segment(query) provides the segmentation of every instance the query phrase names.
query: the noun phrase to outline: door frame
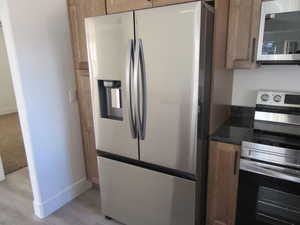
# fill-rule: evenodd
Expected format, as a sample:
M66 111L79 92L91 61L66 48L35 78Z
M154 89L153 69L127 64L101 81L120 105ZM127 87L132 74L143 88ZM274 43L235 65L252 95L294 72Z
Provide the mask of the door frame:
M2 161L1 156L0 154L0 182L4 180L5 180L5 175Z
M58 1L54 4L36 1L30 4L13 0L1 0L0 5L0 19L2 23L14 89L18 108L21 127L25 148L33 197L33 212L37 217L42 219L50 215L92 187L86 176L82 138L77 101L70 100L75 98L75 86L74 69L72 61L72 53L68 19L68 11L66 2ZM30 90L37 85L45 87L45 92L40 97ZM41 59L40 64L46 62L44 67L35 67L37 62L33 60L27 60L29 53ZM45 70L44 76L52 75L47 82L44 78L34 80L41 72ZM33 8L42 10L37 14L29 16L25 12ZM43 101L51 104L51 111L44 109ZM55 35L44 34L44 27L49 28ZM25 40L31 43L39 42L43 46L39 48L33 44L28 46ZM24 29L24 39L21 28L24 22L29 24L28 28ZM36 24L37 15L43 15L45 19ZM35 117L32 113L37 113L38 109L41 117ZM53 115L54 122L50 123L48 118ZM36 98L37 102L31 101L31 97ZM55 20L59 18L60 24ZM35 51L29 51L32 47ZM43 100L43 96L48 97Z
M40 193L37 180L37 171L35 165L35 161L33 156L33 152L29 128L29 124L27 118L27 109L24 98L21 78L21 74L18 62L18 57L13 36L12 25L10 20L9 9L6 0L0 2L0 19L2 27L5 42L11 75L13 86L15 96L17 105L21 128L22 132L26 155L28 165L29 173L33 195L33 199L39 199ZM0 164L0 168L2 165L2 159ZM1 167L0 169L0 178L1 176Z

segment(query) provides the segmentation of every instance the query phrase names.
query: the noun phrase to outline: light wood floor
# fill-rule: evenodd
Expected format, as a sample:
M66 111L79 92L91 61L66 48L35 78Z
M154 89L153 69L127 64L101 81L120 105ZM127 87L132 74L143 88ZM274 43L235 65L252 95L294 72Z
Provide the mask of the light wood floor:
M32 195L27 168L25 168L8 175L6 180L0 183L0 225L121 225L111 221L106 220L100 213L99 194L98 190L92 189L83 194L52 215L45 219L41 220L34 216L32 206Z

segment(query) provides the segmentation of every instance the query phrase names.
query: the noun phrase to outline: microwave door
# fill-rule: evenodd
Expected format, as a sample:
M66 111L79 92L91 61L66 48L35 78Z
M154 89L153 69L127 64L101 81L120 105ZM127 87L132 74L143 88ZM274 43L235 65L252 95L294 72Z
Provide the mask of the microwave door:
M193 174L195 173L195 144L197 119L199 63L200 25L200 2L192 3L149 9L136 11L136 23L137 51L140 49L140 53L137 53L135 58L140 60L139 72L140 82L139 88L140 92L139 119L139 128L141 136L140 145L140 154L141 160L153 164Z
M300 0L276 0L274 1L267 1L262 3L262 8L260 30L258 49L258 53L257 60L260 61L300 61Z
M87 42L89 61L91 90L92 96L93 114L95 134L96 146L97 150L106 152L131 158L138 159L138 143L134 121L135 120L132 108L132 87L131 82L133 74L132 67L133 63L132 59L134 44L134 37L133 12L124 13L106 16L102 16L86 19L86 28Z

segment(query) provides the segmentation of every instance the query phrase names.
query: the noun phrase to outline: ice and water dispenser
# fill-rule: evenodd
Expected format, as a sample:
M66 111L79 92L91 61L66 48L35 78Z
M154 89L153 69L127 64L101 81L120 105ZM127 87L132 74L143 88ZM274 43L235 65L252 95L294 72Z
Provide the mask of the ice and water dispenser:
M112 119L117 120L123 120L122 103L122 98L121 81L111 80L98 80L99 93L100 101L100 107L101 117L104 118Z

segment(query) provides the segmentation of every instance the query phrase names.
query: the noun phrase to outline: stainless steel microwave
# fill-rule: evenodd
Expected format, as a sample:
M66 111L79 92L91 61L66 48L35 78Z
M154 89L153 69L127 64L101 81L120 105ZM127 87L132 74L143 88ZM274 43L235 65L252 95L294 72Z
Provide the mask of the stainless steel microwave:
M293 63L298 64L300 63L300 0L269 0L267 1L263 1L262 5L261 18L259 39L258 46L257 56L257 60L263 63L267 63L276 64L276 63L293 64Z

